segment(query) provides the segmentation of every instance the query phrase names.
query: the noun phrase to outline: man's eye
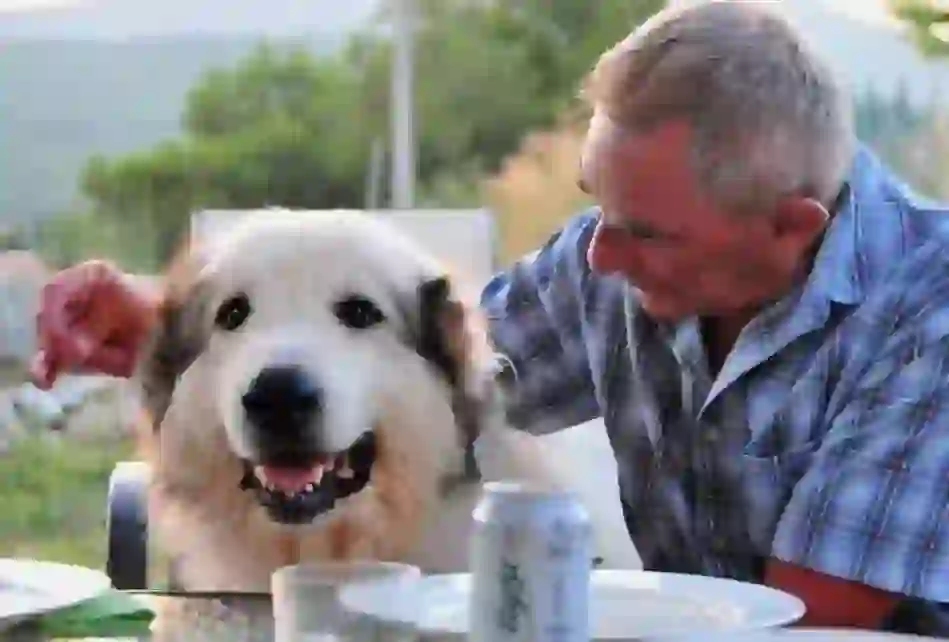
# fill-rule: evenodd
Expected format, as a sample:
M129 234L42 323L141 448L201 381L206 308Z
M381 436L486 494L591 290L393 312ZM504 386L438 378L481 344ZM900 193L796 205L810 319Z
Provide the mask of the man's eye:
M606 223L601 217L599 224L601 228L601 234L616 240L629 240L639 242L647 242L652 243L665 242L671 240L668 235L643 226L626 224Z
M633 238L645 241L655 241L664 239L665 237L654 232L646 230L627 230L627 233Z

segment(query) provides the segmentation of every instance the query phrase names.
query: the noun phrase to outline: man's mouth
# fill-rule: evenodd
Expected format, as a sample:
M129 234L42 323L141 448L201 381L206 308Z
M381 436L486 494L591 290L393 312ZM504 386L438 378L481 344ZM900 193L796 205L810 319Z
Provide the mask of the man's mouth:
M372 431L364 434L343 452L320 454L305 462L256 462L244 460L244 474L240 484L241 489L252 492L273 521L283 524L308 524L319 516L332 510L337 502L363 490L370 481L372 467L376 456L376 439Z

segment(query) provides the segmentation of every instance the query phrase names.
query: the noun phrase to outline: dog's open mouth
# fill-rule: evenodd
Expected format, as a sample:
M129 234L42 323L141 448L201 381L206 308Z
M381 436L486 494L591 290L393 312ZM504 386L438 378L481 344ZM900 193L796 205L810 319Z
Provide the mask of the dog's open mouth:
M376 455L376 441L373 432L367 432L344 452L315 456L307 462L268 462L260 463L244 460L244 474L240 484L242 489L254 493L258 501L267 511L271 519L281 524L305 524L333 509L337 502L363 490L370 480L371 472Z

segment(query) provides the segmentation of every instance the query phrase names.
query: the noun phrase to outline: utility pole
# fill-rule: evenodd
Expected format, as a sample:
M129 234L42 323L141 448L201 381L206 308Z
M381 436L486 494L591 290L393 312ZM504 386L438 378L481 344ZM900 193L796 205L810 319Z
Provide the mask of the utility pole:
M391 188L393 209L409 209L413 207L416 175L416 167L414 113L414 43L416 20L415 0L393 0L393 44L391 102L390 108L392 137Z

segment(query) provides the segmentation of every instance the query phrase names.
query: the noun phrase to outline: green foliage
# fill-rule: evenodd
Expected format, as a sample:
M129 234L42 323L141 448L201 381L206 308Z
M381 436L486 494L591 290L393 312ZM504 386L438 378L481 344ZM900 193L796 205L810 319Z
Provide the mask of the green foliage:
M909 100L907 87L904 85L899 87L895 95L884 95L871 87L859 94L854 101L854 115L857 134L862 141L878 147L884 148L913 134L928 123L934 116L933 108L923 108L915 105Z
M69 40L41 40L3 41L0 62L0 215L4 223L33 222L87 206L77 200L77 177L91 154L123 155L178 135L185 95L206 69L233 66L252 52L259 40L258 36L194 34L154 39L146 38L121 41ZM341 40L324 35L303 37L292 40L318 55L339 48Z
M923 106L915 105L908 99L908 92L904 86L893 96L886 96L869 89L857 98L855 106L856 130L861 141L872 147L877 154L918 192L930 198L946 198L949 194L947 190L945 165L949 155L946 113L936 105Z
M182 119L184 136L122 158L93 158L84 170L80 187L97 214L119 229L138 229L154 235L153 259L163 262L180 241L192 211L206 207L246 208L270 205L309 208L363 207L372 146L379 141L388 142L391 44L374 30L355 35L337 57L314 58L303 48L264 43L238 65L209 70L188 93ZM422 0L416 51L416 108L419 192L426 201L458 203L477 202L479 178L498 169L503 159L517 150L525 133L552 125L575 98L580 79L599 54L663 5L662 0L601 0L596 3L578 3L573 0L512 0L496 3L472 0Z
M18 230L12 229L0 229L0 252L18 250L25 250L29 249L29 243Z
M889 5L895 16L904 22L909 29L910 36L921 52L928 56L935 57L943 57L949 54L949 11L944 4L933 0L888 0Z
M34 228L32 246L47 264L56 268L62 268L92 256L111 260L129 270L138 271L147 269L154 265L153 245L143 233L140 221L126 227L93 211L83 211L57 216L43 221Z
M116 461L127 458L131 452L131 444L114 436L92 440L61 440L52 435L37 434L14 442L10 450L0 453L0 548L0 556L28 556L100 568L104 567L107 541L104 525L109 476Z

